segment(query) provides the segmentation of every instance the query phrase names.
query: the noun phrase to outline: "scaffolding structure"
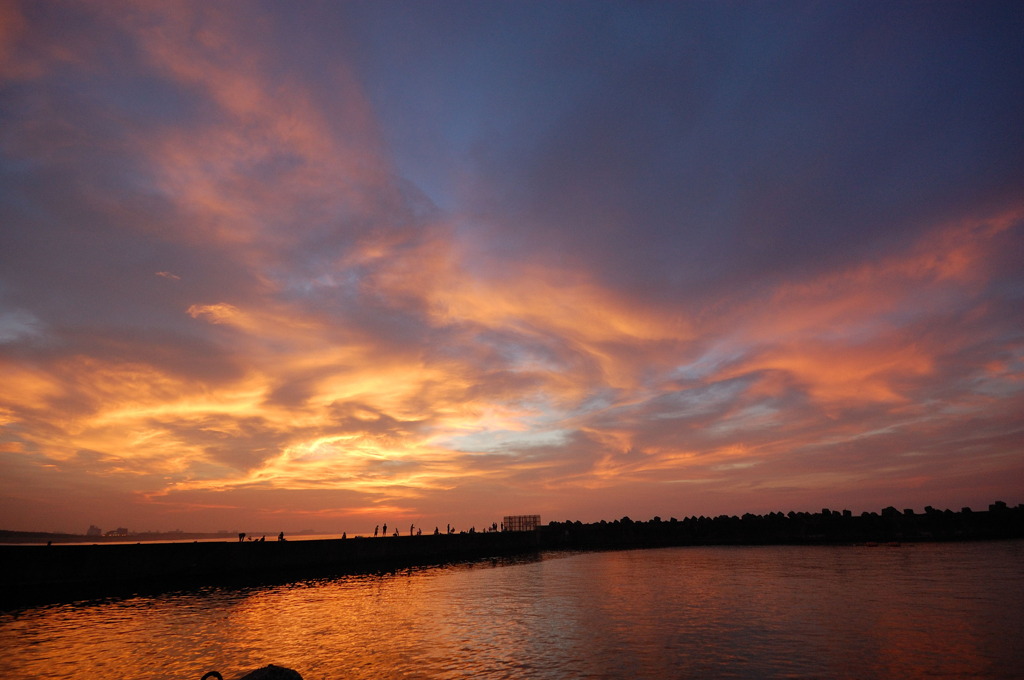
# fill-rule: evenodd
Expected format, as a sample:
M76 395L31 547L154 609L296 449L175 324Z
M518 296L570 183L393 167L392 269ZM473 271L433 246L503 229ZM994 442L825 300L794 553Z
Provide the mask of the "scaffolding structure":
M504 516L503 521L502 530L508 532L527 532L537 530L540 526L540 515L515 515L513 516Z

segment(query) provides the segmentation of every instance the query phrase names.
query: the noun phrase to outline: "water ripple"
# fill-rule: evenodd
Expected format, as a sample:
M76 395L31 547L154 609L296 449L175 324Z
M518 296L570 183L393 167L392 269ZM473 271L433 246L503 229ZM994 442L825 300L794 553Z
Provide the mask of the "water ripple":
M564 555L407 570L248 589L215 588L150 597L85 602L0 612L1 675L53 679L89 677L198 678L205 670L218 669L228 676L272 662L298 669L307 680L391 678L444 679L685 678L1020 678L1024 652L1014 641L1024 639L1024 542L976 544L920 545L900 548L806 547L685 548Z

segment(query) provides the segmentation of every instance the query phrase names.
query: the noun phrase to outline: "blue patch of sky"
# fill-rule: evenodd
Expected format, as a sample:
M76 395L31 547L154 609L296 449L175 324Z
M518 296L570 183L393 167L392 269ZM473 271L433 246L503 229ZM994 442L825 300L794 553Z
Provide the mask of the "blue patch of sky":
M582 14L569 6L532 4L527 7L475 5L461 6L459 13L439 11L433 6L405 6L401 13L377 6L359 17L361 27L354 56L398 172L418 186L442 209L453 211L458 201L459 171L471 171L476 161L488 162L493 157L517 156L525 148L542 141L555 123L571 112L583 96L612 74L622 72L639 60L648 60L674 44L664 12L597 4Z
M657 396L642 406L649 413L648 417L659 420L670 419L691 418L712 413L722 409L742 395L749 385L749 379L738 378L685 389Z
M595 392L586 397L574 407L565 411L562 419L571 419L595 414L613 408L620 397L618 390L607 388Z
M729 413L706 428L707 433L714 435L721 434L729 434L745 430L760 430L779 422L778 409L769 402L760 402Z
M566 443L575 431L563 428L545 429L531 429L525 431L509 430L490 430L443 438L436 441L438 445L457 451L469 453L488 453L499 454L515 452L519 450L550 446L560 446Z
M518 418L519 429L488 429L440 438L436 443L458 451L475 452L504 453L517 450L548 446L560 446L567 442L576 429L565 426L573 420L573 413L583 413L583 408L577 408L571 414L564 411L549 397L541 392L516 401L511 407L521 409L526 413Z
M730 342L720 342L694 361L677 366L675 370L669 373L668 377L672 380L693 381L701 381L718 372L722 367L738 360L745 354L744 350L734 348Z
M6 309L0 309L0 344L23 342L27 340L41 338L44 334L44 323L29 311L19 308Z

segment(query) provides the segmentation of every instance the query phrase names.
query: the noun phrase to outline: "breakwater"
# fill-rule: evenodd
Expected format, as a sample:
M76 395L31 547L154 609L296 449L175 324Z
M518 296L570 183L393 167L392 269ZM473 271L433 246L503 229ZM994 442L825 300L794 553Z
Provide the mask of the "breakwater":
M258 542L139 543L135 544L95 545L0 546L0 563L3 573L0 585L0 599L4 604L40 600L58 601L73 598L212 585L231 585L335 575L353 572L500 557L539 551L541 538L537 532L507 533L496 532L400 537Z

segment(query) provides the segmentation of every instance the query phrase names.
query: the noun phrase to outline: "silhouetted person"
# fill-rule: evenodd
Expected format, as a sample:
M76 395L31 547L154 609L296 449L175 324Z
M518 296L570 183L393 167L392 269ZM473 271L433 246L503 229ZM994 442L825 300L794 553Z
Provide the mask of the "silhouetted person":
M377 537L378 535L379 529L379 525L376 525L374 531L374 537Z
M238 534L239 542L244 542L246 535L244 532Z
M414 534L414 524L410 524L410 536L413 536Z
M279 533L277 541L284 541L286 540L282 530L282 532Z
M346 532L343 532L342 537L342 539L346 539L347 537L347 536Z
M387 535L387 526L386 522L383 526L382 534L385 536Z
M435 525L434 536L439 535L439 528L436 526Z
M265 542L265 535L263 535L259 540L259 542Z

